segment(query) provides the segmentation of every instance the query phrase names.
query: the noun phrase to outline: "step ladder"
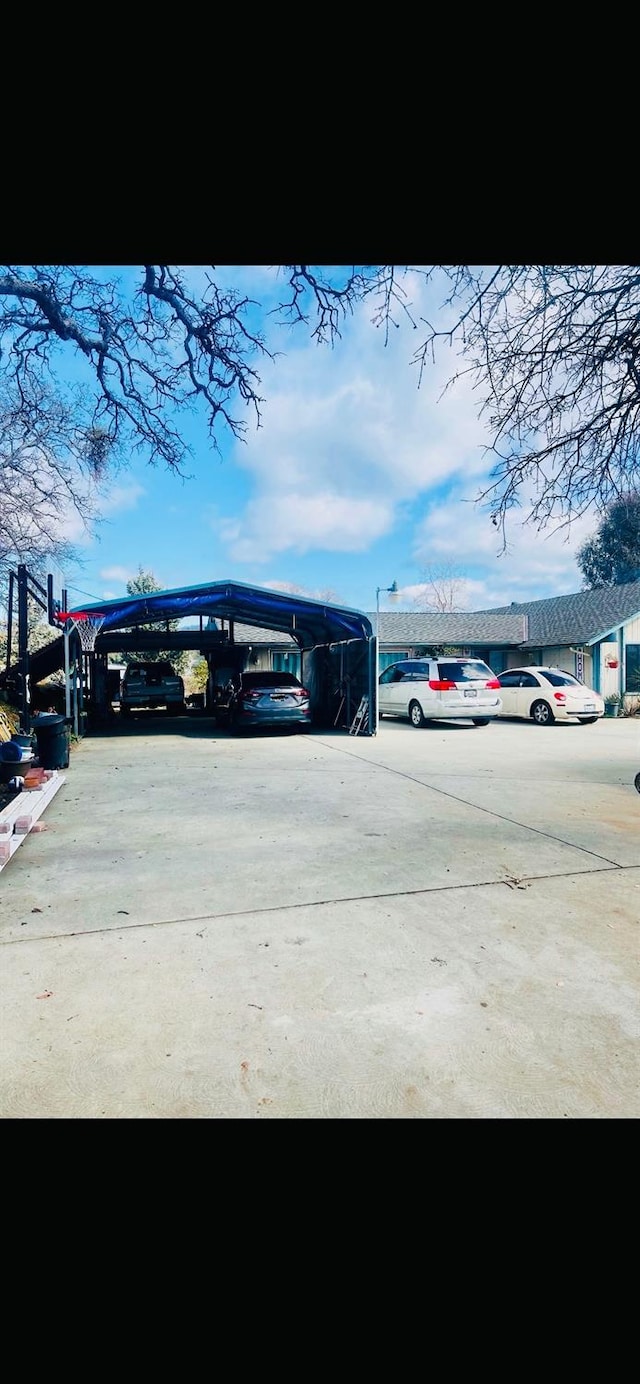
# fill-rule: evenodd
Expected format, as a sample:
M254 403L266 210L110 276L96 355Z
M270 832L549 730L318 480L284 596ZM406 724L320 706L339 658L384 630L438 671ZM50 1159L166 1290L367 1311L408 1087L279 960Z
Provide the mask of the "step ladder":
M355 716L348 733L357 735L366 729L368 722L369 701L367 696L363 696L361 700Z

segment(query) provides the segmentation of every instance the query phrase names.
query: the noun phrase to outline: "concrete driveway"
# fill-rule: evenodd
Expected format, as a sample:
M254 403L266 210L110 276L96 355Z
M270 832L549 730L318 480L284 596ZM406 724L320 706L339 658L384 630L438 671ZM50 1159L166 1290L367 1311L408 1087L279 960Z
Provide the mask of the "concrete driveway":
M640 913L640 798L632 783L640 764L640 721L617 719L586 727L497 722L485 728L434 723L421 730L385 719L374 739L330 732L233 738L204 720L151 718L83 741L73 752L66 781L44 814L45 831L29 836L0 876L1 1010L0 1117L11 1118L419 1119L424 1118L637 1118L640 1111L638 970Z

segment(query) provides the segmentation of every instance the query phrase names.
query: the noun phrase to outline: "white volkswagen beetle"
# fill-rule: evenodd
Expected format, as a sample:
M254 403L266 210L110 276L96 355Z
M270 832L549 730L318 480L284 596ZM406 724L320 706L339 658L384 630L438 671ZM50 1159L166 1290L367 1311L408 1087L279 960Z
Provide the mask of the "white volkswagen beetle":
M502 706L500 717L514 717L532 719L537 725L548 725L556 721L580 722L586 724L595 722L604 715L604 703L601 695L580 682L572 675L558 668L541 666L530 666L506 670L498 676Z

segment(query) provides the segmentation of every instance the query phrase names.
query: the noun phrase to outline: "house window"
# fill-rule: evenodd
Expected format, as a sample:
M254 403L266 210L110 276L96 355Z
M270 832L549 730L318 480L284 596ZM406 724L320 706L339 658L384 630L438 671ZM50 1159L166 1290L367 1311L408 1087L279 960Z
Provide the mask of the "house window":
M287 671L298 677L300 676L300 656L299 652L294 650L280 651L272 650L272 671Z
M625 690L629 693L640 693L640 644L626 644L625 655Z

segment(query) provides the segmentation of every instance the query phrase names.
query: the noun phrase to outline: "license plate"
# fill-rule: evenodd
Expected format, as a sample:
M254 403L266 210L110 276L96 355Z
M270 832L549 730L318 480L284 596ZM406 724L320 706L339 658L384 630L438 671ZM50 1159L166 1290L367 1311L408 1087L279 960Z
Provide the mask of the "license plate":
M464 696L474 698L477 696L477 689L464 689Z
M584 710L589 712L594 711L595 711L595 704L585 704L584 709Z

